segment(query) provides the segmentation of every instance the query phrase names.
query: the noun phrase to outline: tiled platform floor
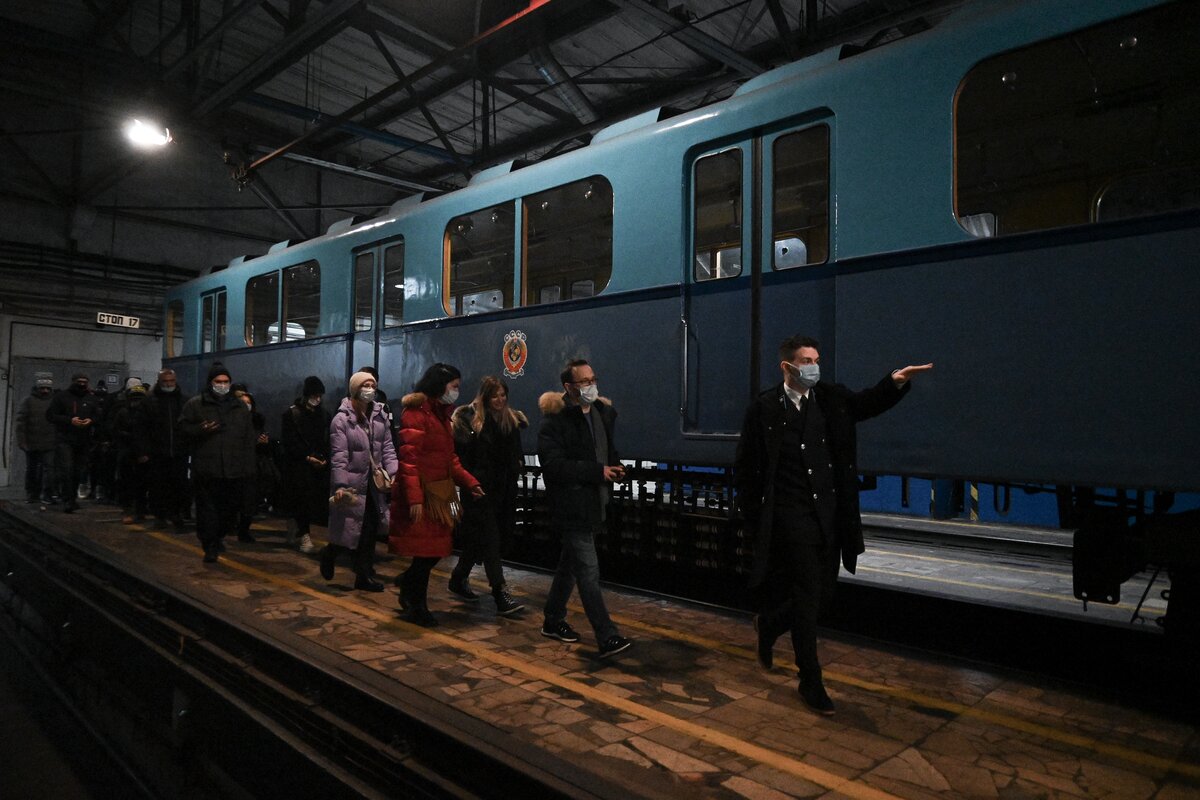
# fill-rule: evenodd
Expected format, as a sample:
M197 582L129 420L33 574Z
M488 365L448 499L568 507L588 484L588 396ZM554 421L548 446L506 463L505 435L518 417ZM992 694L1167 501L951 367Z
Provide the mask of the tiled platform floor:
M115 509L88 505L72 516L15 504L17 512L83 535L199 600L218 594L244 607L245 614L358 662L513 735L557 754L582 769L628 785L631 796L729 798L836 797L877 798L1200 798L1200 733L1196 728L1012 676L830 638L821 643L828 688L839 708L836 717L821 718L806 711L796 696L786 638L780 641L775 671L761 672L753 658L753 633L746 617L613 591L606 592L611 612L635 647L610 662L599 661L580 608L574 608L572 622L584 634L582 643L570 646L539 636L539 608L548 586L548 576L509 570L509 581L530 607L515 619L498 619L488 597L473 605L452 600L445 589L445 560L431 589L429 602L443 624L431 632L398 620L395 593L370 594L351 591L352 576L345 564L328 584L317 575L315 559L285 549L275 521L257 526L258 544L232 543L219 565L202 565L195 537L121 525ZM378 569L389 580L404 564L386 557Z

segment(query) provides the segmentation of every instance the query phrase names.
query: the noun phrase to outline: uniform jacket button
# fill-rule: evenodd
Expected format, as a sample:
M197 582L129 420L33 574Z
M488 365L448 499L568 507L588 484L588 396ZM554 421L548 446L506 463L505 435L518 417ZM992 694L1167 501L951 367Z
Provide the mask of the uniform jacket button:
M812 475L813 473L813 469L809 468L807 471L809 475Z
M813 499L816 500L818 499L818 493L814 492L813 495Z
M806 446L803 442L801 445L801 449L802 451L806 449Z

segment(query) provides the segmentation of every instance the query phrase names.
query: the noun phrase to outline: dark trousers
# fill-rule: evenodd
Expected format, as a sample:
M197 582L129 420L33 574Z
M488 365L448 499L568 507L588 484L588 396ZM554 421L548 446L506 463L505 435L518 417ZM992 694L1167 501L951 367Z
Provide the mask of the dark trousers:
M426 604L428 585L431 572L440 559L436 557L414 557L410 566L401 576L401 589L402 597L408 602L422 607Z
M76 497L77 488L83 480L88 468L88 460L90 444L75 445L68 443L60 443L56 445L54 458L56 478L61 496L68 507L74 507L78 505Z
M126 514L135 514L140 517L145 515L148 505L147 487L149 476L149 462L138 463L136 454L130 450L124 450L120 453L117 489L119 502Z
M206 548L216 544L235 527L243 502L244 484L245 479L204 478L196 476L193 482L193 488L196 504L196 515L197 535L202 545Z
M25 487L27 498L31 500L46 499L50 496L53 483L54 450L24 450L26 458Z
M545 602L544 615L546 627L553 627L566 620L568 601L574 589L578 586L580 599L598 642L602 643L620 633L608 614L601 590L598 560L595 544L595 538L602 528L598 522L595 526L571 527L560 530L561 546L560 560Z
M837 578L840 552L835 542L824 537L813 510L802 507L780 507L775 510L771 532L771 569L759 618L759 632L774 639L790 629L795 659L801 681L821 680L821 669L817 653L817 622L822 611L831 601Z
M341 553L353 553L353 568L357 577L366 579L371 577L374 561L376 541L376 532L379 526L380 518L372 492L368 491L366 499L366 506L360 535L357 546L353 548L334 544L327 545L328 550L332 553L331 558L336 559Z
M460 528L462 547L459 559L451 575L460 580L466 579L476 562L482 561L489 584L494 590L505 584L500 555L501 532L510 532L514 515L515 496L514 492L511 498L504 496L495 499L490 495L468 502Z
M149 466L149 495L151 512L159 519L177 519L190 507L191 502L188 481L188 465L186 456L154 455L151 459Z

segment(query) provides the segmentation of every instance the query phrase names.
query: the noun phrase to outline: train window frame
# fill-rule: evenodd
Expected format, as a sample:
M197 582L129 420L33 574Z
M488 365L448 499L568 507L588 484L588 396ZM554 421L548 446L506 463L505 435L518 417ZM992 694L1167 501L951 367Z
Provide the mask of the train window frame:
M768 213L764 214L764 229L769 227L770 263L772 271L784 271L822 265L829 262L832 249L832 170L833 128L830 121L823 120L806 125L783 130L764 138L764 150L769 145L770 163L764 166L764 172L769 168L770 189ZM779 197L784 188L780 185L780 143L799 137L808 137L818 132L823 133L823 141L817 142L810 152L815 151L818 157L809 163L823 163L823 188L812 193L814 197L821 197L824 205L823 221L800 227L780 222ZM820 205L815 212L809 210L807 219L820 218ZM796 250L803 246L803 261L797 259ZM807 231L810 237L785 235ZM796 191L793 185L785 184L787 191ZM814 248L820 257L813 258Z
M280 281L281 307L279 317L282 321L282 334L279 341L290 342L313 338L321 335L322 315L324 305L321 287L321 267L317 260L311 259L304 262L283 268ZM301 286L301 293L293 294L291 290L293 286ZM300 306L299 314L293 312L294 306ZM315 297L315 313L311 303ZM312 321L311 330L305 323ZM304 287L309 287L309 291L305 292Z
M244 340L247 347L260 347L277 343L270 340L270 331L273 325L277 336L280 317L280 269L273 269L247 278L244 293ZM258 296L253 293L255 288L251 285L260 280L273 281L273 290L269 293L273 300L273 317L268 321L264 316L259 320L254 306L258 301ZM256 341L255 333L259 322L266 322L263 332L265 341ZM267 292L262 292L262 300L267 299Z
M353 253L353 262L351 274L351 333L371 332L375 327L375 301L378 294L375 266L376 258L373 250L366 250ZM362 274L364 265L366 268L366 315L363 315Z
M401 237L384 245L382 249L382 258L377 260L382 273L382 292L381 327L385 329L399 327L404 324L404 309L408 286L405 276L406 250L404 237ZM398 264L391 262L392 253L398 253L399 259Z
M227 349L227 289L224 287L203 293L200 298L200 324L199 328L200 342L198 352L202 354L221 352Z
M521 307L530 307L555 302L589 298L602 294L611 282L614 266L613 240L615 224L616 194L611 182L603 174L594 174L521 196L520 279ZM576 237L584 241L603 242L600 248L586 249L565 269L561 266L567 259L555 258L551 248L567 248L568 255ZM549 256L542 265L542 259L534 254L544 248ZM548 289L559 287L557 295ZM531 236L539 239L531 245ZM590 213L578 213L581 208ZM555 217L548 215L553 208Z
M1200 208L1200 146L1189 125L1200 102L1200 88L1190 79L1192 62L1184 61L1195 48L1180 47L1200 25L1200 10L1195 4L1169 3L992 55L973 64L958 83L953 99L953 214L960 227L973 238L1015 235ZM1116 187L1133 188L1120 205L1110 193ZM976 222L990 213L992 225Z
M163 333L163 353L165 358L174 358L185 354L184 324L185 305L183 299L174 299L167 302L164 318Z
M447 316L471 316L475 314L516 308L516 260L517 254L515 221L516 199L494 203L476 210L454 216L447 221L443 235L443 260L442 305ZM480 232L488 224L502 228L507 227L507 237L501 230L493 240L486 240L478 256L472 253L472 259L484 259L487 271L483 278L497 277L495 288L486 283L477 284L479 291L463 292L462 282L467 279L455 275L461 262L455 262L455 236L463 240L476 231L477 218ZM493 268L493 258L499 258L502 262L497 270ZM487 249L494 240L499 249ZM500 299L498 306L493 302L498 292Z
M693 158L691 166L690 221L691 225L690 250L691 276L694 283L703 283L736 278L745 273L744 255L746 190L746 144L739 142L721 148L700 153ZM712 248L706 247L704 255L708 255L708 262L703 268L708 274L701 274L701 248L698 243L701 229L700 215L701 207L697 194L700 183L698 172L701 164L715 159L733 156L737 166L736 186L738 195L729 204L735 209L732 227L736 227L736 245ZM736 260L736 270L723 268L723 254L728 254L730 260ZM718 267L713 271L712 264L715 258ZM726 244L734 240L725 240Z

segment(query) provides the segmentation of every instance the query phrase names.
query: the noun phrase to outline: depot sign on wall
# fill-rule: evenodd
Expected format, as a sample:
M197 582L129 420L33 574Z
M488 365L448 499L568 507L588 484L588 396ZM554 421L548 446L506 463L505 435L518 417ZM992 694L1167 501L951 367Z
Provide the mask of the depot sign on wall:
M97 312L97 324L106 325L135 329L140 328L140 319L137 317L101 312Z

